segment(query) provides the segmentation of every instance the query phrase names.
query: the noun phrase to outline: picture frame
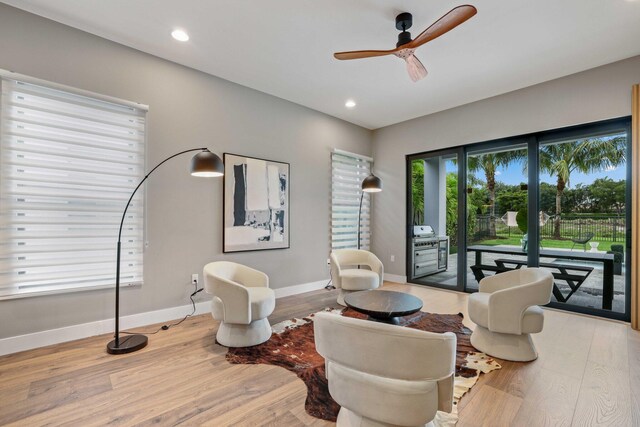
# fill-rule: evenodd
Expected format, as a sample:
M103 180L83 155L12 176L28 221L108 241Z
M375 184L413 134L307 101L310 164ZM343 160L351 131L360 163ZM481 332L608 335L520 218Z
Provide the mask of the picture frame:
M283 162L224 152L223 157L225 171L223 181L223 253L284 249L290 249L290 163Z

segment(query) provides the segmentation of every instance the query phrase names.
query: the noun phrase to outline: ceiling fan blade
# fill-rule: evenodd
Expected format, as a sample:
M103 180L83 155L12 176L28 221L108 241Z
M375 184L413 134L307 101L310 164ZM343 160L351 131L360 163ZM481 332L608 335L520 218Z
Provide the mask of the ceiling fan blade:
M412 54L405 58L408 73L412 81L416 82L422 79L427 76L427 71L423 64L419 60L415 55Z
M415 39L403 47L405 47L414 49L442 35L468 20L477 13L477 9L471 5L463 5L455 8L450 11L438 20L419 35Z
M395 53L398 49L394 49L392 50L370 50L356 51L340 52L334 53L334 58L341 60L346 60L366 58L373 57L383 56Z

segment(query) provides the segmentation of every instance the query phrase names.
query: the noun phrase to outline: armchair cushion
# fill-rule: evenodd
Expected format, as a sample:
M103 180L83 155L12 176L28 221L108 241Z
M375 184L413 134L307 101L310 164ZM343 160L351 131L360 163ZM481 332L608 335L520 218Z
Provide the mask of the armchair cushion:
M468 305L469 316L476 324L485 328L489 329L489 301L491 294L487 293L477 292L469 296ZM539 306L531 306L524 311L522 319L522 333L524 334L541 332L543 329L543 324L544 320L543 311Z
M343 269L341 272L342 288L346 290L364 290L379 288L380 282L379 276L376 272L366 269Z

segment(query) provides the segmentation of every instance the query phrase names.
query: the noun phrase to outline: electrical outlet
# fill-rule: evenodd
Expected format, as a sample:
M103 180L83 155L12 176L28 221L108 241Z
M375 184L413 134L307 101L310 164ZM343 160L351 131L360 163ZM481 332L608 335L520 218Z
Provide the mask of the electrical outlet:
M395 255L391 255L390 257L390 261L393 262L395 262Z
M195 273L191 275L191 281L192 285L194 283L197 285L199 282L199 274Z

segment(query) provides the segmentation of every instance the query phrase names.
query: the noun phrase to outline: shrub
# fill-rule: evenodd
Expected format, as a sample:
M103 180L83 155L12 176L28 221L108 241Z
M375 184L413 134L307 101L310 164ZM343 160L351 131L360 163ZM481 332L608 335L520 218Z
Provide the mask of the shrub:
M528 219L527 208L523 208L518 211L518 212L516 216L516 222L518 226L518 228L523 232L521 233L526 234L528 230Z

